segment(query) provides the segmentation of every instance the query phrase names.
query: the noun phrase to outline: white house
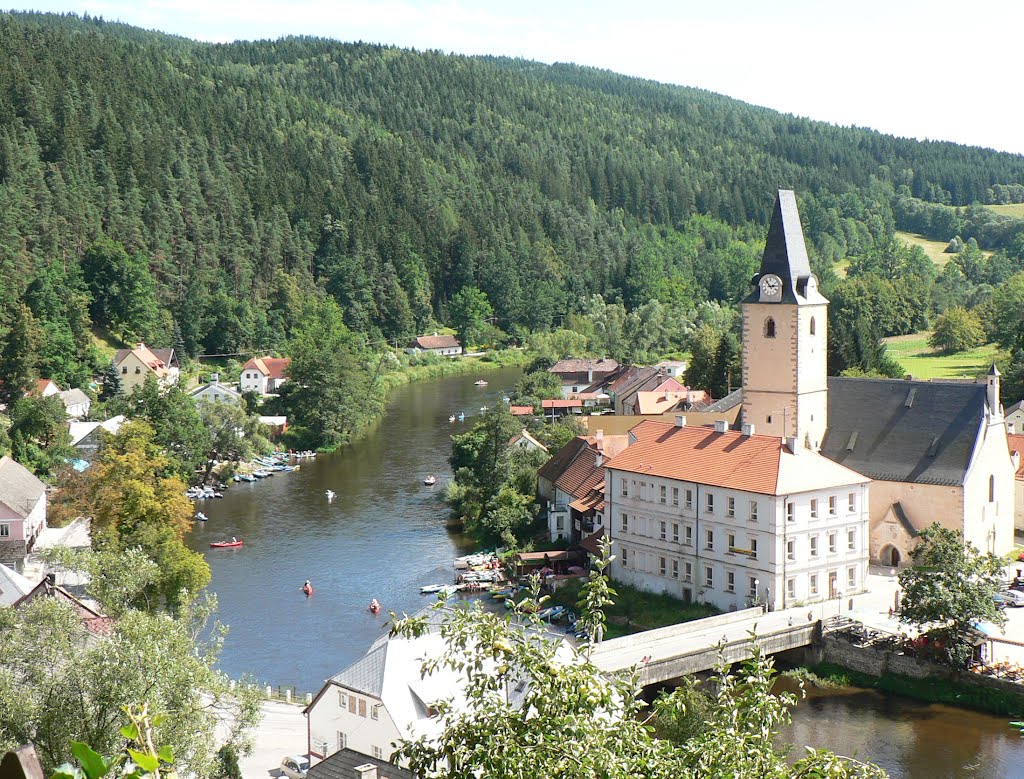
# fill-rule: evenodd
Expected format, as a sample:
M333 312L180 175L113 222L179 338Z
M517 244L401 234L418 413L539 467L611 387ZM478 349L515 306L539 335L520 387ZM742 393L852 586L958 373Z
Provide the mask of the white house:
M1005 416L1007 431L1010 434L1024 434L1024 400L1022 400L1005 410Z
M41 378L36 381L36 385L30 392L26 392L26 395L36 395L40 397L48 397L55 394L59 394L61 391L58 385L50 379L46 378Z
M74 419L80 419L88 415L91 407L91 400L87 394L82 390L78 388L75 388L59 392L59 396L65 408L68 417Z
M688 362L682 359L678 361L662 361L656 364L656 367L664 370L666 375L670 377L679 378L683 377L687 369Z
M586 359L576 358L560 359L547 371L558 376L561 388L561 395L564 400L577 393L582 392L596 381L607 378L620 367L617 361L607 358Z
M255 392L263 396L276 393L279 389L288 379L288 370L291 362L290 358L275 358L266 356L252 358L242 366L239 385L241 392Z
M413 354L427 352L448 357L458 357L463 351L462 346L453 335L438 335L436 332L432 335L419 336L409 343L405 349L406 353Z
M92 421L83 422L79 421L73 421L68 424L71 444L82 458L88 460L99 450L102 440L102 430L112 435L116 434L127 418L123 415L119 415L102 422Z
M0 457L0 562L18 565L31 550L39 534L46 526L46 493L44 484L26 469L9 457Z
M530 451L540 451L546 454L550 453L548 448L534 437L524 428L519 433L512 437L509 442L509 447Z
M666 592L684 601L701 600L726 611L761 603L777 609L862 592L868 567L868 478L797 444L794 440L755 434L750 425L743 432L728 430L724 421L713 427L687 427L681 415L675 425L645 420L630 431L630 445L605 465L605 523L616 557L611 566L612 577L651 592Z
M193 401L200 402L223 403L238 404L241 400L241 394L232 387L220 382L218 373L211 373L208 382L193 389L189 394Z

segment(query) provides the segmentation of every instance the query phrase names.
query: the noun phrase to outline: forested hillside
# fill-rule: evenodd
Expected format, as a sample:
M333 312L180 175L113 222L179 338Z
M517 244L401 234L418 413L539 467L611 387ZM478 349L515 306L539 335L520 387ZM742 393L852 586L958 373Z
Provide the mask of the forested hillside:
M734 303L748 289L775 190L784 187L799 191L806 232L825 286L845 284L831 275L831 263L847 259L900 302L907 297L882 270L893 262L895 227L968 240L971 224L955 206L1024 200L1024 157L942 143L923 143L795 118L699 90L666 86L591 69L496 58L473 58L308 38L222 45L202 44L96 20L33 14L3 14L0 25L0 375L35 373L78 382L93 371L89 325L101 325L117 338L177 345L190 355L284 348L306 298L326 293L338 300L347 327L372 339L399 339L451 321L450 302L464 288L483 290L493 310L495 325L506 333L545 330L596 304L594 294L634 312L654 300L669 311L691 311L704 300ZM1006 276L1024 261L1019 221L1000 216L1001 227L974 236L1003 252ZM925 323L948 305L932 299L933 273L914 300ZM837 367L873 367L858 339L837 353ZM868 322L864 340L910 326L906 310L897 323Z

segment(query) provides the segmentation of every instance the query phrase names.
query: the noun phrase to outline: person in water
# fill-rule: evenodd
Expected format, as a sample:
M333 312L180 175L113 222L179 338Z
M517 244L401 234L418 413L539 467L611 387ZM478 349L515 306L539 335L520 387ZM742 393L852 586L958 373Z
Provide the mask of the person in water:
M303 592L308 595L312 593L313 589L310 580L306 580L301 588Z
M377 613L380 609L380 604L375 597L371 602L369 607L372 613Z

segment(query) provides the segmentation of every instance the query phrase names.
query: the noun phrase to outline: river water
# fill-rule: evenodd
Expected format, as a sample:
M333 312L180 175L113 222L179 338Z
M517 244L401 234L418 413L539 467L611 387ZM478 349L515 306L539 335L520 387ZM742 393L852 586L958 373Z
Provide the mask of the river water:
M451 581L453 557L468 550L466 540L448 530L441 491L448 478L449 435L470 425L482 405L493 405L519 376L519 368L483 372L488 387L474 387L475 375L422 381L392 392L387 416L377 429L353 447L303 463L298 473L280 473L259 483L233 485L224 499L207 501L200 507L211 519L191 533L188 544L208 557L212 573L211 589L219 599L219 619L230 628L221 658L221 668L234 678L249 674L264 684L292 686L301 691L316 692L324 680L360 657L384 628L386 616L372 616L366 606L375 596L386 610L412 613L431 601L417 592L422 584ZM881 764L894 779L985 778L1024 777L1024 743L1003 718L881 695L871 690L812 690L794 711L793 724L782 735L787 743L809 744ZM245 539L244 547L212 551L207 544L233 536ZM437 487L425 488L421 480L428 472L438 475ZM299 590L307 577L316 591L308 600ZM448 424L448 416L466 411L466 424ZM331 488L338 496L329 504L324 493Z

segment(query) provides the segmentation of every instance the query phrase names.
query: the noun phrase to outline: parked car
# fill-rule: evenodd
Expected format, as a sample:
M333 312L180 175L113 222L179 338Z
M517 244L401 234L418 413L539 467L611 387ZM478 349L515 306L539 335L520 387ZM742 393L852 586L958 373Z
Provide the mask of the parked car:
M1024 592L1014 589L1013 589L1000 593L1000 596L1005 599L1010 606L1016 607L1020 607L1024 606Z
M1012 605L1010 599L1007 595L1007 593L995 593L992 597L997 609L1002 610L1006 609L1008 605Z
M281 767L282 773L290 779L306 779L310 764L308 758L303 756L287 756L282 760Z

